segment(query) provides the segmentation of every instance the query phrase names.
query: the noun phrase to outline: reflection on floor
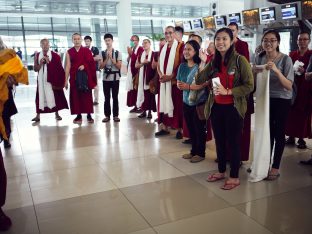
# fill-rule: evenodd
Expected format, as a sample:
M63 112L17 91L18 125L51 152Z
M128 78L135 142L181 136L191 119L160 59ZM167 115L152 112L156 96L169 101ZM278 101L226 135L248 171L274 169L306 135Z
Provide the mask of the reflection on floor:
M35 116L34 96L35 92L35 77L31 75L31 87L18 86L16 94L16 101L19 112L12 120L13 125L12 146L11 150L2 150L8 175L8 189L6 211L12 217L14 224L9 233L93 234L135 233L140 234L165 233L172 234L176 233L249 234L281 233L298 234L311 233L312 207L312 167L299 165L298 161L310 158L311 150L299 150L295 147L287 147L282 162L281 176L277 181L253 183L247 182L246 162L240 171L242 185L232 191L224 191L219 188L223 182L207 183L205 179L208 173L217 169L214 143L207 143L207 160L197 164L192 164L181 158L182 154L188 152L189 146L174 138L175 132L171 130L171 135L162 138L154 139L154 133L157 127L153 120L139 119L136 114L129 114L129 110L125 105L125 82L121 82L120 95L120 103L121 123L110 122L103 125L103 94L101 93L100 105L95 107L95 124L88 124L85 116L81 127L72 123L73 118L68 111L61 111L62 121L57 122L52 114L41 115L40 124L32 124L30 120ZM307 140L307 146L312 149L312 140Z

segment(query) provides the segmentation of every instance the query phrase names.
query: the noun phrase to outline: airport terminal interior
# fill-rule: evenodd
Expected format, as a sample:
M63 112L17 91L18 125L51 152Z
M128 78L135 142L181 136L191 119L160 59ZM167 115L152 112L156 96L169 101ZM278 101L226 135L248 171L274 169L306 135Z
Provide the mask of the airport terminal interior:
M75 1L65 0L0 0L0 36L6 46L22 52L21 59L28 72L29 85L20 84L14 88L13 94L18 113L11 117L12 132L10 138L10 149L1 142L1 150L7 177L6 201L2 209L12 222L10 228L2 233L28 234L178 234L312 234L312 167L299 162L311 159L312 151L312 139L305 138L306 148L298 148L296 144L285 146L279 177L273 180L249 181L257 142L254 142L256 113L251 115L251 133L249 159L243 162L239 170L240 185L230 190L220 189L225 180L207 183L207 176L218 171L216 148L214 137L206 143L206 159L197 163L192 163L181 156L190 152L191 145L182 143L185 139L176 139L177 129L170 128L167 136L154 137L159 128L157 112L152 112L152 118L138 118L139 113L130 113L131 108L127 106L127 50L132 35L138 35L141 46L144 39L150 39L153 51L159 51L159 39L165 37L164 31L167 26L181 26L184 30L183 41L187 41L190 33L203 37L202 49L206 49L214 37L216 31L232 22L239 26L239 38L249 44L250 63L254 63L255 51L265 31L274 27L281 35L280 51L285 54L297 50L297 38L301 30L312 32L312 1L250 0L160 0L156 1L140 0L79 0ZM40 114L40 121L31 121L36 115L36 94L38 73L34 71L34 61L37 52L41 52L40 39L49 39L51 50L57 51L64 67L67 49L73 47L72 36L76 32L83 37L92 36L92 44L101 51L107 49L103 37L107 32L114 36L114 47L122 54L122 62L119 92L119 123L113 120L103 123L104 113L104 100L102 80L105 71L98 72L99 94L98 105L94 105L93 123L87 122L87 117L84 113L80 124L72 123L76 115L71 115L70 109L60 110L61 121L56 120L54 113ZM69 105L69 89L63 89ZM308 48L312 50L311 40ZM254 97L255 107L258 101ZM227 172L231 169L228 163Z

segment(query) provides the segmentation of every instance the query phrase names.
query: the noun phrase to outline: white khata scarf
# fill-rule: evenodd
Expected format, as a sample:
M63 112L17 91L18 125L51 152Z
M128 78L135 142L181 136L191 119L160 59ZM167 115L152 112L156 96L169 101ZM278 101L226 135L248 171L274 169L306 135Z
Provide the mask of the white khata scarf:
M173 117L173 110L174 108L172 98L172 88L171 81L169 82L161 83L160 86L160 98L159 109L160 113L168 114L169 117ZM177 47L178 45L178 41L174 40L172 47L171 47L166 70L166 74L164 75L171 75L173 71L176 52ZM159 60L160 68L161 73L164 74L164 62L168 45L168 43L166 43L162 49Z
M38 73L38 84L39 104L39 109L44 110L45 106L51 109L56 106L55 101L54 93L52 87L52 86L47 80L48 72L48 68L47 64L43 64L41 68ZM42 50L39 54L38 58L38 62L40 65L40 61L44 56ZM47 55L49 58L50 62L52 62L52 55L51 51L47 51Z
M146 72L144 75L144 66L142 66L139 71L139 79L138 88L137 101L136 105L139 109L141 107L144 101L144 90L148 90L149 89L149 85L145 83L146 77ZM148 59L147 57L148 62L151 62L152 56L152 52L151 48L148 54ZM139 61L143 62L146 58L146 53L144 50L143 52L140 59L142 59Z

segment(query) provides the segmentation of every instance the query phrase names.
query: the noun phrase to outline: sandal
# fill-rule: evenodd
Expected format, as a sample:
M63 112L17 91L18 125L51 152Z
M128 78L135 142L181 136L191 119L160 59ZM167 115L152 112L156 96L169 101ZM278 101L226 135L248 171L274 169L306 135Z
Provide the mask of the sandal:
M280 177L280 174L278 173L276 174L268 174L268 176L263 180L271 181L273 181L279 178L277 177Z
M221 189L226 190L231 190L235 188L240 185L240 182L236 183L230 183L229 184L228 179L221 188Z
M225 177L224 173L222 177L221 173L212 173L214 174L210 174L207 178L206 181L209 182L213 182L225 179Z

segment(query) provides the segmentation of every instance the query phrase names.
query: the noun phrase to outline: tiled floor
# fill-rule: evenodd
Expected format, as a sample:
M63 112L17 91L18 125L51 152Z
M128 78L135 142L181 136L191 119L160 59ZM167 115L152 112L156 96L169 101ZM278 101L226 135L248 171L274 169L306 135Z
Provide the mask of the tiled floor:
M207 143L207 160L197 164L192 164L180 157L190 148L174 138L174 130L170 136L156 139L153 135L158 126L152 121L139 119L135 114L129 114L125 102L126 94L123 81L120 88L120 103L121 123L102 123L103 113L103 94L101 93L100 105L95 108L95 123L90 125L84 121L81 126L73 124L69 111L61 111L62 121L56 122L53 114L42 115L40 123L34 125L30 121L34 115L35 80L32 73L30 87L18 86L16 94L16 101L19 112L13 119L12 149L6 150L2 149L8 176L8 187L6 211L13 220L14 225L8 233L24 234L46 233L57 234L151 234L155 233L182 234L210 233L215 234L267 234L271 233L304 234L312 234L312 175L312 168L299 165L297 161L310 158L312 141L308 140L309 150L299 150L294 147L286 147L282 165L281 176L277 181L252 183L248 182L247 163L240 169L241 185L233 191L224 191L220 189L222 182L208 183L205 180L209 172L217 170L214 141Z

